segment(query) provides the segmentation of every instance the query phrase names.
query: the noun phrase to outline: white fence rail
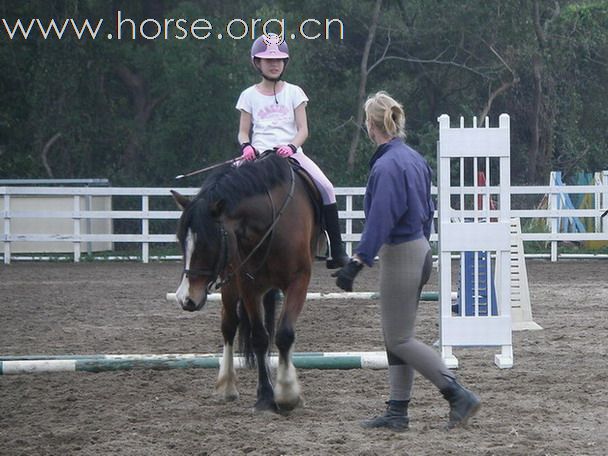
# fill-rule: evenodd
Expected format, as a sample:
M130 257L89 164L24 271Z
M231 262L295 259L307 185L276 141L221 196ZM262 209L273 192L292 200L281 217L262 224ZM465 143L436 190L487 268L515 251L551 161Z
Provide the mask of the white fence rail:
M153 210L151 200L171 198L169 188L93 187L34 187L0 186L0 216L2 220L2 256L5 264L9 264L11 260L32 257L18 252L18 244L27 242L41 244L37 255L45 253L45 244L58 243L66 244L67 250L75 262L79 261L84 253L90 253L86 246L95 243L135 243L139 245L141 253L136 257L146 264L150 259L150 243L175 244L175 223L161 233L151 233L150 222L166 220L178 220L180 210ZM523 230L522 236L523 242L536 241L549 243L551 260L558 260L558 243L596 241L608 243L608 216L601 218L602 213L608 209L608 171L603 171L600 185L572 186L511 186L511 216L521 218ZM359 241L364 216L363 209L364 188L359 187L336 188L341 218L345 220L344 240L350 254L354 243ZM43 205L35 209L20 209L18 202L28 198L57 197L57 195L72 201L70 210L59 210ZM90 231L91 222L108 219L113 223L119 220L129 220L138 227L133 232L117 234L112 231L99 234ZM557 203L564 194L587 194L593 197L593 209L565 209ZM96 209L86 200L94 197L108 197L112 202L119 197L128 197L133 200L130 205L137 208L126 210L114 209L115 203L108 209ZM563 233L559 231L561 219L593 219L594 232ZM40 232L40 226L47 219L59 219L68 224L69 228L62 232ZM196 195L198 188L177 188L184 195ZM533 219L541 222L535 224L536 231L531 231L528 221ZM484 188L491 194L498 190L490 186ZM542 201L546 201L546 207L539 207ZM27 227L35 226L39 230L32 230ZM438 189L432 188L435 195ZM430 240L436 240L435 234Z

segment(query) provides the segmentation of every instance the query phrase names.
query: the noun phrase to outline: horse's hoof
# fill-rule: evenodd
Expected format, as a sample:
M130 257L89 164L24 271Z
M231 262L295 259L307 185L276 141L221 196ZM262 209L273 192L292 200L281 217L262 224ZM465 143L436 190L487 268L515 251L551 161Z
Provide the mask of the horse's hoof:
M277 381L274 391L274 399L280 409L288 411L295 409L303 403L300 386L297 382L298 381L286 382Z
M239 398L239 393L237 392L234 392L230 393L225 393L223 396L223 400L226 402L233 402L238 400Z
M305 406L304 405L304 401L302 397L298 396L295 400L287 402L277 402L277 406L280 412L289 412L297 408Z
M231 402L235 401L239 399L239 393L234 385L230 386L227 385L226 382L218 382L216 385L216 393L220 398L226 402Z
M253 411L257 413L264 412L268 412L277 413L279 409L278 410L277 404L273 401L261 400L259 400L255 403Z

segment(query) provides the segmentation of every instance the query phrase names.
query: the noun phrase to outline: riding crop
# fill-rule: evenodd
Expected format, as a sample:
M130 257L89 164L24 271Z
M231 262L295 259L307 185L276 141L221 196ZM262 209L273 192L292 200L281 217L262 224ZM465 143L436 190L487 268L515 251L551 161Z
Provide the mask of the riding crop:
M240 155L239 157L233 158L201 169L184 174L179 175L175 176L176 180L195 175L214 169L224 165L235 163L242 160L244 158Z

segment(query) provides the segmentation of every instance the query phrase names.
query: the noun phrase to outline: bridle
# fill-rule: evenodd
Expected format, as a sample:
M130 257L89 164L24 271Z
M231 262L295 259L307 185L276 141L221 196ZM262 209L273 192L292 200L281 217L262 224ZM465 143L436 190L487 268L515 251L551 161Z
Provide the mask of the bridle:
M207 276L212 277L212 279L207 286L207 293L211 293L211 288L217 281L220 274L226 267L228 260L228 244L227 240L228 234L221 222L218 222L218 229L220 236L220 246L217 259L212 270L210 269L194 269L184 268L183 273L186 277Z
M234 270L228 273L225 278L220 279L220 276L225 269L228 263L228 233L221 221L217 222L220 239L220 247L218 252L218 256L212 269L194 269L184 268L183 273L189 278L195 276L208 276L212 278L207 285L206 290L209 293L220 288L231 281L234 276L253 256L261 247L268 237L272 240L274 229L289 203L293 198L295 190L295 174L293 169L290 164L290 188L278 212L275 211L275 206L269 189L266 189L266 193L269 199L272 210L272 222L260 240ZM270 241L264 257L254 272L257 272L267 260L270 250L271 243ZM248 272L247 275L250 279L254 279L253 274Z

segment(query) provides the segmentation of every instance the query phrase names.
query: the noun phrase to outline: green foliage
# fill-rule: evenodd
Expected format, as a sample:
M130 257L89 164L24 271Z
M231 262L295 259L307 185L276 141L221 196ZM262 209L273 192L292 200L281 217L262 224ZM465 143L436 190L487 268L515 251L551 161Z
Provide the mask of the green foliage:
M608 3L595 1L593 2L579 2L567 6L554 26L554 33L557 38L555 49L551 56L551 62L558 76L558 96L556 101L560 114L556 136L555 159L567 175L580 171L594 171L605 169L608 162L608 139L605 128L605 120L608 115L608 106L606 102L606 80L608 80Z
M137 0L127 2L95 0L29 1L0 0L0 14L9 23L38 19L104 20L103 38L78 40L73 36L45 40L35 33L28 39L9 39L2 22L0 31L0 178L49 177L49 171L57 178L108 177L114 185L173 185L173 176L236 156L238 115L234 107L239 92L259 79L249 62L250 37L216 39L230 19L285 19L291 56L285 79L302 86L311 100L307 108L310 134L305 148L336 185L353 186L365 184L368 160L375 149L363 131L352 173L345 168L351 138L361 126L355 124L360 67L374 1L339 0L335 1L254 0L233 2ZM559 11L553 2L538 1L540 24L546 39L540 41L534 22L534 1L487 2L431 0L385 1L370 55L366 93L386 90L403 103L407 114L408 141L434 164L438 116L446 112L455 120L481 114L486 108L493 124L502 111L511 114L513 182L546 183L548 170L561 169L564 174L605 169L608 162L608 138L603 127L608 114L608 4L604 1L559 1ZM114 30L117 10L138 24L147 19L207 19L214 26L212 36L205 40L175 38L175 26L169 29L169 38L108 40L105 35ZM343 24L344 40L335 26L327 39L306 40L296 26L306 19L320 20L320 24L309 23L307 33L324 32L324 20L334 18ZM529 160L535 117L539 106L542 142L534 164ZM536 91L533 59L540 61L542 90ZM193 178L187 185L197 185L199 181ZM504 84L506 88L488 100Z

